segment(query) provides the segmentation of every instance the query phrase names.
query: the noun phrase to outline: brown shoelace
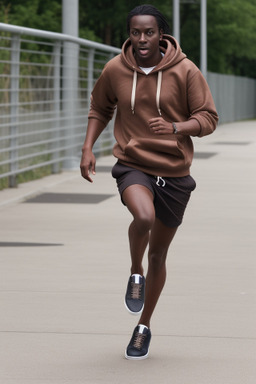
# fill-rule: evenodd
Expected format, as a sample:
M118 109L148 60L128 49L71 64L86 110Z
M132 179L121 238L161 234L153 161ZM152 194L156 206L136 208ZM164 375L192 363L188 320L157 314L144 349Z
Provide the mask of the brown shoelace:
M144 341L146 337L146 335L144 334L142 334L138 332L136 332L134 342L134 344L133 344L135 348L140 350L142 348Z
M132 285L132 289L131 293L132 299L140 299L141 293L142 284L137 284L132 282L131 285Z

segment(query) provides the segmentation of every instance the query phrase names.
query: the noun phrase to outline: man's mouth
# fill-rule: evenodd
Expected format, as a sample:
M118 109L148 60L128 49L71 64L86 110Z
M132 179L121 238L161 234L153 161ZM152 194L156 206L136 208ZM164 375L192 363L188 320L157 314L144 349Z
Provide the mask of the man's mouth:
M146 48L141 47L140 49L139 47L139 51L141 55L146 55L148 51L148 49Z

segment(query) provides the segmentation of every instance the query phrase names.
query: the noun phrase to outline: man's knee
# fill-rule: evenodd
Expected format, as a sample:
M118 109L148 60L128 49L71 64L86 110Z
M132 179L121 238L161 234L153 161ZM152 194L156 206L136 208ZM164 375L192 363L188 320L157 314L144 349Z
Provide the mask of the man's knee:
M149 250L148 259L149 265L155 270L161 269L164 265L165 265L167 252L164 250L160 249L153 251L153 252Z
M155 216L154 212L144 212L146 213L141 213L135 216L134 219L135 224L138 231L145 232L150 231L153 225L155 220Z

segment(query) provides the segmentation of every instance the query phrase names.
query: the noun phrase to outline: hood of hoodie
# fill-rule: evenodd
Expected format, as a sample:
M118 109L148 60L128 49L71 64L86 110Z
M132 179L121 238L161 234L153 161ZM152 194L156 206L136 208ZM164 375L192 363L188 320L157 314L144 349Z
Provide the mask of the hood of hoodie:
M157 81L156 98L156 104L158 112L161 117L160 97L162 81L162 72L166 69L168 69L178 63L187 57L182 51L180 46L175 38L169 35L163 35L163 39L161 40L159 45L161 53L163 54L162 60L159 63L152 71L152 73L157 73L158 75ZM137 72L144 73L137 64L134 55L134 53L130 38L123 44L121 55L121 59L125 66L129 68L133 71L133 81L131 99L131 108L133 115L135 112L136 89L137 83Z
M182 51L180 46L175 38L169 35L163 35L163 38L160 42L160 50L164 55L162 59L159 64L155 67L153 71L162 71L175 65L185 58L187 57ZM121 59L124 64L129 68L133 70L141 71L135 60L134 53L130 38L128 38L123 45L121 55Z

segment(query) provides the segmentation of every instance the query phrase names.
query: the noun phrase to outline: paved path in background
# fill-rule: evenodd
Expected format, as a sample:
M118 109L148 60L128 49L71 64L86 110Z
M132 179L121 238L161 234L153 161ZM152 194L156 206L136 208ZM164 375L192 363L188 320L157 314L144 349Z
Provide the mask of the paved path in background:
M79 175L79 171L65 172L21 185L17 189L0 191L1 238L0 243L0 384L99 384L127 384L132 382L174 384L255 384L256 380L256 237L255 233L256 225L256 121L222 124L212 136L194 140L196 156L192 168L192 174L197 182L197 188L193 194L182 225L170 249L168 261L168 279L152 321L152 339L149 359L137 362L124 359L124 353L137 319L126 312L123 301L130 268L127 231L131 216L121 204L114 181L108 171L115 162L112 157L98 159L98 171L93 184L86 183Z

